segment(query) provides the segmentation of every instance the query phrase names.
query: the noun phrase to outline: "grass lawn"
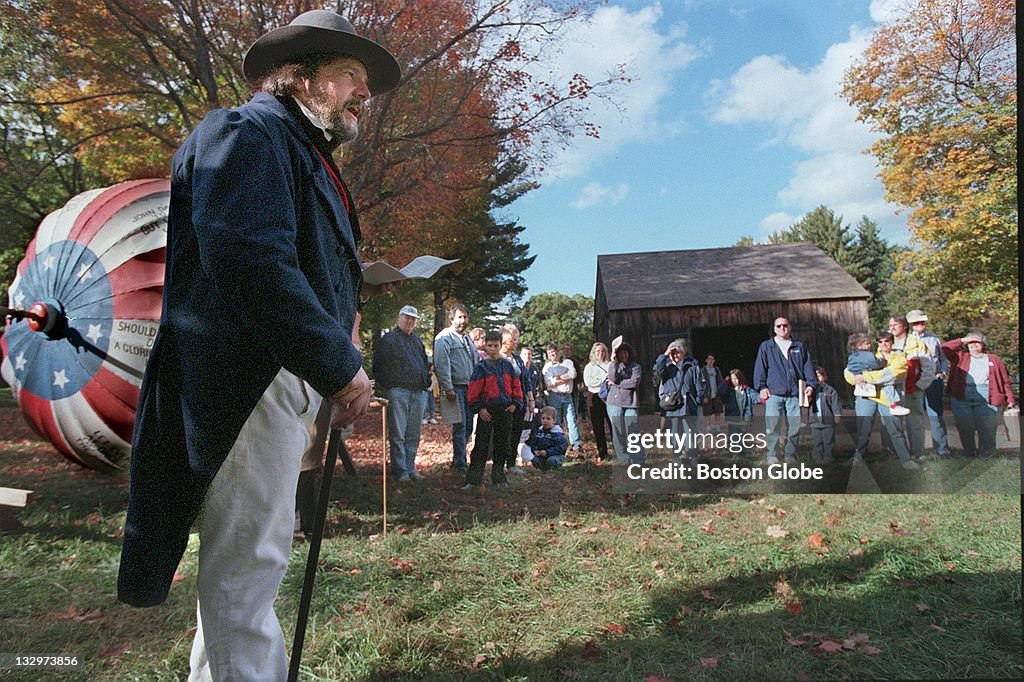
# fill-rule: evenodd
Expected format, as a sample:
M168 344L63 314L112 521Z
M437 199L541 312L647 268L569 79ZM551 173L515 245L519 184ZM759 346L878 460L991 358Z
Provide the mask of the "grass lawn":
M560 474L530 471L507 488L465 494L443 465L451 454L445 426L425 428L425 481L388 488L388 534L382 538L379 416L369 416L350 445L360 476L337 478L303 657L304 680L479 680L888 679L1021 678L1024 674L1021 633L1021 503L1018 495L615 495L609 468L574 461ZM115 583L127 485L61 462L43 442L0 432L0 478L2 485L35 489L38 496L20 516L26 531L0 539L0 652L74 654L85 658L83 671L4 673L4 679L184 680L195 617L196 543L191 544L166 605L135 610L116 602ZM297 542L277 607L289 644L300 593L307 545Z

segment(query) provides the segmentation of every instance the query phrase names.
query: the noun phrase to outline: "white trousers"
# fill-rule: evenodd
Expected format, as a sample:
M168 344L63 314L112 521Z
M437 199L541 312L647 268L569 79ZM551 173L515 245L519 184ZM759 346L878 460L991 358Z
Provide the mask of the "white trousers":
M200 541L199 554L197 627L190 658L189 682L212 681L278 682L287 678L288 658L283 633L272 606L286 571L292 543L296 488L302 455L310 443L310 429L322 398L297 376L282 368L252 412L206 494L197 525Z

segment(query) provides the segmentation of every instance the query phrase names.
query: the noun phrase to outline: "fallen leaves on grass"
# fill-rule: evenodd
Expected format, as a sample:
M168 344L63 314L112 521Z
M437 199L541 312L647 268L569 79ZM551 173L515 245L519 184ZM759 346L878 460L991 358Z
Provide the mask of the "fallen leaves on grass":
M789 535L789 531L786 530L779 526L774 525L769 527L765 530L768 537L775 538L784 538Z
M701 668L717 668L718 664L718 659L711 657L700 657L699 660L699 664Z
M813 549L821 549L824 545L824 541L823 537L820 533L816 532L807 537L809 545Z
M653 674L651 674L644 678L644 682L672 682L672 678Z
M100 607L96 607L85 611L79 611L76 607L72 606L62 612L56 614L56 620L72 620L78 622L93 622L101 620L105 617Z
M604 626L604 629L609 633L615 635L621 635L625 634L626 630L626 625L621 624L609 623Z
M402 574L408 574L414 569L416 565L414 562L395 557L391 557L388 561L393 566Z
M789 615L795 617L801 615L805 609L803 605L798 601L790 601L785 604L785 608Z
M477 654L474 658L471 665L472 669L479 669L487 663L488 659L487 655L481 654Z
M822 655L848 654L858 652L872 656L881 653L881 649L868 644L870 640L869 634L857 633L844 638L835 637L826 633L812 632L802 632L799 637L787 637L786 642L789 646L799 647L810 646L811 654Z
M844 650L842 643L834 640L829 639L821 642L817 648L812 651L815 653L822 653L829 654L838 653Z
M116 658L129 651L130 647L129 643L118 643L110 646L101 651L101 656L105 658Z
M919 602L915 604L916 610L920 613L924 613L931 610L930 606L924 602Z
M889 529L892 534L902 537L905 537L910 535L909 531L899 527L895 522L889 522Z
M603 657L603 650L597 645L596 641L592 639L588 639L584 644L581 651L581 656L586 659L593 660Z

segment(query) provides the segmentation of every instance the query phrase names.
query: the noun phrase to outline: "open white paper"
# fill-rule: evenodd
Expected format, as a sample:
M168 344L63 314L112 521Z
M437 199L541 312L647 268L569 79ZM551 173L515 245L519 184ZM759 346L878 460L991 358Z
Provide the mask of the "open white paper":
M430 255L424 255L416 258L400 270L383 261L376 261L366 266L363 270L363 279L366 284L375 285L410 279L426 279L431 277L442 267L457 262L458 259L449 260Z

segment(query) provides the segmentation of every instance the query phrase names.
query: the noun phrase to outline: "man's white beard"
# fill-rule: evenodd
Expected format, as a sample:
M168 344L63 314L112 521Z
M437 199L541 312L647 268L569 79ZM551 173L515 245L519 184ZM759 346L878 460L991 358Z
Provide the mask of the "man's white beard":
M317 92L311 97L307 106L326 127L328 131L342 143L347 143L356 139L359 131L358 122L349 120L346 115L349 107L360 102L353 100L349 100L339 105L332 102L322 93Z

